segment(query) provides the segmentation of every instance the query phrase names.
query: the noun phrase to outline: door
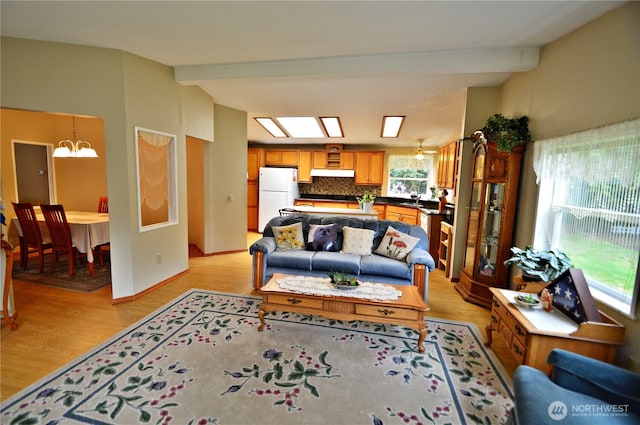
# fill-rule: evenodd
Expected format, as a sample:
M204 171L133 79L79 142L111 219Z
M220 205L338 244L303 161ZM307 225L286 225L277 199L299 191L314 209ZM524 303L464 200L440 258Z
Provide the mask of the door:
M17 198L21 203L28 202L36 205L52 203L54 198L53 193L53 177L50 171L50 146L48 145L24 142L18 142L14 141L13 145L14 151Z

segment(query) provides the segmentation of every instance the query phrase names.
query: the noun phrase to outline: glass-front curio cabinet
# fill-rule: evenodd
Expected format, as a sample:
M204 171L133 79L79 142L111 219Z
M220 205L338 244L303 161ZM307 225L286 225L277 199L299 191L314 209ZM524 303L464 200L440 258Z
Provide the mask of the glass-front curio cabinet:
M474 151L474 157L465 252L463 267L456 289L465 300L490 308L492 296L489 287L507 288L508 284L508 269L503 263L510 255L516 210L520 169L523 146L514 147L510 153L498 151L495 143L491 141L477 145Z

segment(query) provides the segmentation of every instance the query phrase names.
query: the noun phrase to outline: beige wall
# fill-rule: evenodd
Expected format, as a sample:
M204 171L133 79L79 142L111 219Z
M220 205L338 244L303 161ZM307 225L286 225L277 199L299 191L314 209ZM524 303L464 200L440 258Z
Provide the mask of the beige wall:
M246 250L247 202L247 187L246 183L247 173L247 112L215 104L214 108L215 142L205 146L205 156L208 166L205 171L205 221L209 224L206 229L205 248L205 253L220 253L224 252Z
M541 140L640 117L640 2L630 2L541 49L539 66L531 71L515 75L502 88L501 112L509 116L527 115L530 119L530 127L534 140ZM532 166L532 145L528 145L525 153L521 180L515 240L515 245L524 246L532 242L537 194L537 187ZM617 362L622 365L627 365L627 355L640 353L640 324L601 306L605 312L610 313L627 327L626 342L623 349L619 350Z
M2 37L1 48L1 107L87 115L103 118L107 184L110 207L110 222L113 292L113 298L125 298L136 294L187 269L188 264L185 136L189 134L204 140L213 141L213 99L198 88L181 86L173 80L173 69L122 51L26 40ZM175 134L178 141L178 225L139 234L138 225L134 138L134 125ZM6 202L13 201L6 189L7 185L3 180L3 195ZM235 172L246 179L246 171L239 169ZM163 262L156 263L157 253L162 254ZM3 143L3 174L6 160Z

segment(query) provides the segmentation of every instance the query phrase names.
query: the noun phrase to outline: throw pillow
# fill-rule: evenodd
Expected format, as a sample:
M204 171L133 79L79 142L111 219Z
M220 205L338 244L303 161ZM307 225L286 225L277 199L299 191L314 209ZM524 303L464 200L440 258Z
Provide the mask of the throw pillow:
M273 226L272 229L276 242L277 250L297 250L304 249L304 240L303 236L302 223L298 222L287 226Z
M307 249L314 251L337 251L337 247L336 243L337 237L337 224L323 225L314 225L309 226Z
M353 228L351 227L343 227L343 238L342 253L362 255L372 255L372 247L375 234L373 230Z
M375 252L376 253L388 257L403 260L419 241L419 239L397 230L391 226L388 226L384 236Z

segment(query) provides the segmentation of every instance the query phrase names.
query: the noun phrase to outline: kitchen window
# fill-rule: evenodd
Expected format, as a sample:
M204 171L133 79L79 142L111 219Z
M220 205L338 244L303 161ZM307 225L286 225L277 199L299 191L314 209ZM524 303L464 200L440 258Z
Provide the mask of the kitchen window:
M387 196L394 197L405 197L409 198L411 193L415 192L421 195L429 195L428 198L432 197L430 187L435 185L433 169L434 163L434 155L426 155L421 159L417 159L415 155L396 155L392 154L388 156L388 181Z
M640 120L635 120L544 141L536 141L534 145L534 166L539 186L539 191L534 242L534 247L541 249L557 248L567 253L576 268L582 269L594 298L631 317L635 317L637 312L640 270L639 260L640 244Z

